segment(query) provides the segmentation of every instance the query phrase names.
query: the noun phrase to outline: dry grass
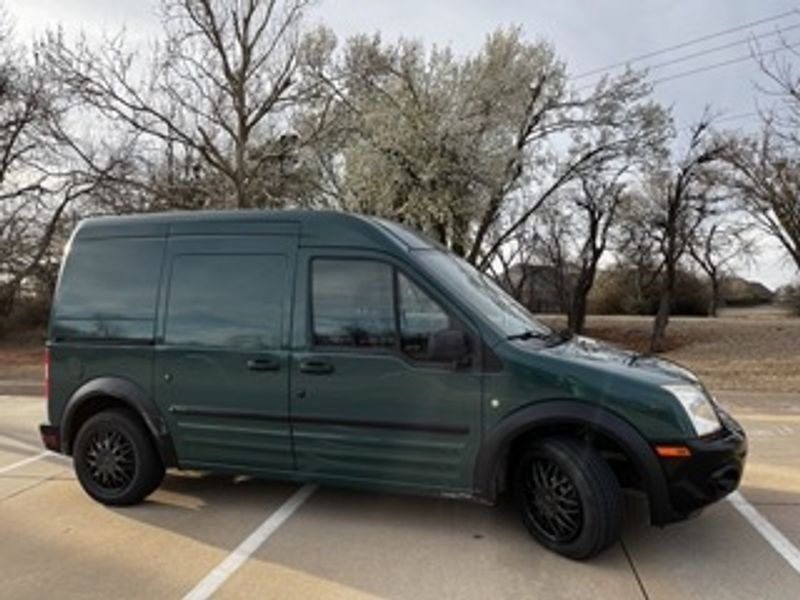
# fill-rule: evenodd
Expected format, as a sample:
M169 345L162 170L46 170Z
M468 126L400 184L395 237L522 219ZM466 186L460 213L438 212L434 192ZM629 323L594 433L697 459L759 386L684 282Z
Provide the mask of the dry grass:
M22 379L41 378L42 374L45 332L41 330L22 332L16 331L7 335L0 340L0 378L11 379L18 378Z

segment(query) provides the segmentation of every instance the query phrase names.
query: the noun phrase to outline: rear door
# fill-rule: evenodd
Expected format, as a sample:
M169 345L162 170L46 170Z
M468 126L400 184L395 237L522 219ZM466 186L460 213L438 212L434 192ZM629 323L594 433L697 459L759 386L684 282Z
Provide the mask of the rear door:
M156 396L163 413L167 415L181 466L227 465L277 470L291 470L293 463L288 413L290 294L297 235L279 235L174 236L169 239L162 288L160 330L156 355L155 384Z

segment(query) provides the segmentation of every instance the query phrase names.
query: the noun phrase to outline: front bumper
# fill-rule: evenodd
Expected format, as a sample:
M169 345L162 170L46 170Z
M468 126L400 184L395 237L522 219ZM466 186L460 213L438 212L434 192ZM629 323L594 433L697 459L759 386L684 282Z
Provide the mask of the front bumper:
M718 409L723 428L716 433L706 437L683 442L691 451L691 457L684 459L667 458L661 460L671 507L675 514L673 520L686 518L706 506L721 499L735 490L741 481L746 460L748 446L746 436L742 428L730 415Z

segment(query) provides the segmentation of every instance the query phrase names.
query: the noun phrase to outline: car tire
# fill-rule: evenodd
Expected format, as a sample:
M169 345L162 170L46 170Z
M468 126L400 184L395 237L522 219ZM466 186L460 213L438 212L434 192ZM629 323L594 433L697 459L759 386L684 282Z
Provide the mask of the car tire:
M583 560L595 556L619 538L622 523L623 499L619 484L611 468L593 447L577 439L561 437L552 437L535 441L525 448L514 463L512 474L512 489L517 506L527 529L541 544L555 552L572 559Z
M92 498L106 505L121 506L137 504L153 492L161 483L165 473L165 469L148 433L138 417L128 410L110 409L101 412L89 418L78 431L73 450L73 460L77 477L83 488Z

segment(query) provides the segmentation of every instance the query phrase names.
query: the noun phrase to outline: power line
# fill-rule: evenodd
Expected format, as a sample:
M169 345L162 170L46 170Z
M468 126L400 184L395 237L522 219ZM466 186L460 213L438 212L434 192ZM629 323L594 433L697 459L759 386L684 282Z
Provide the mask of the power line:
M779 20L793 15L796 16L800 13L796 8L783 13L769 17L753 21L734 27L698 37L670 46L635 56L606 66L593 69L579 74L571 78L574 81L610 71L627 65L658 56L707 41L750 28Z
M800 23L774 31L765 33L759 35L741 39L721 45L684 55L677 58L659 63L643 66L648 72L697 58L710 54L736 47L766 38L777 36L790 31L800 28Z
M755 117L762 117L762 113L758 111L750 111L721 117L714 119L710 124L715 127L721 124L729 123L738 121L749 120Z
M755 110L745 112L737 113L725 116L717 117L713 118L710 123L713 128L721 124L749 119L756 117L762 117L764 113ZM692 125L686 124L682 129L687 131L691 130ZM777 118L784 118L786 115L777 114Z
M713 120L713 125L747 119L754 117L757 117L769 120L773 118L777 121L785 120L792 117L786 109L782 110L777 110L773 109L767 111L753 110L721 117Z
M722 61L701 67L692 69L668 76L660 78L650 82L654 86L670 81L693 75L699 74L727 66L750 60L754 58L752 54L748 54L739 57ZM784 46L765 52L759 52L758 55L760 57L772 55L785 51L800 47L800 41L796 43Z
M713 124L717 125L716 124L734 121L746 119L756 116L760 116L760 113L757 111L747 111L749 112L740 113L721 117L717 119L714 119Z
M648 82L653 87L666 82L698 74L739 63L755 58L751 52L746 55L743 55L730 59L679 72L674 74L662 77ZM758 52L757 56L761 57L773 55L796 48L800 45L799 41L794 43L781 46L768 51ZM581 92L594 87L597 83L592 83L581 86L575 90ZM711 52L698 53L696 58L711 53Z

